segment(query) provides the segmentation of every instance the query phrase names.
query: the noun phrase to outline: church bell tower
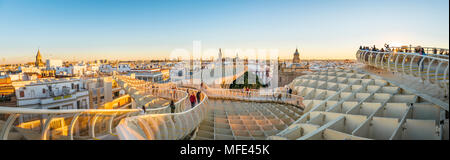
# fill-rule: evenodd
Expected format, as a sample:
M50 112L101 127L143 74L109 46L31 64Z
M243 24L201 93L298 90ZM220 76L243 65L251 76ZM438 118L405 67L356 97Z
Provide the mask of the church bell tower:
M298 49L297 47L296 50L294 54L293 63L300 63L300 61Z
M44 65L43 61L42 60L41 53L40 55L40 51L39 48L36 56L35 66L38 67L43 67Z

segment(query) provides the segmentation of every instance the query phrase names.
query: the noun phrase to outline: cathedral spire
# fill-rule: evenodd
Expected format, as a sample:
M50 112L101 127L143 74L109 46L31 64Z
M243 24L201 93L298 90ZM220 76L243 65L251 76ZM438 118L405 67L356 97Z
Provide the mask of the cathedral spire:
M218 60L222 60L223 56L221 48L219 48Z
M42 62L42 57L40 51L40 50L39 48L36 56L35 66L38 67L40 67L44 65L43 60Z
M299 52L298 53L298 48L296 48L296 50L294 54L293 61L293 63L300 63Z
M37 56L37 57L41 57L40 50L41 49L38 49Z

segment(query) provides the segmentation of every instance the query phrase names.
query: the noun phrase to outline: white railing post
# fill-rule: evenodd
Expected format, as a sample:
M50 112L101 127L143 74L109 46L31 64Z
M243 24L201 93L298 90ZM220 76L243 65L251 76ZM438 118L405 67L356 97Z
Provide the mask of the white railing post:
M9 133L12 126L12 125L17 118L18 118L20 114L11 114L8 118L2 129L2 131L0 133L0 138L3 140L7 140L8 138Z
M70 140L74 140L73 136L73 132L74 126L77 121L79 117L82 113L81 112L79 113L75 113L73 117L69 126L69 132L68 132Z
M50 114L52 115L49 115L45 121L45 126L44 124L43 130L41 134L41 140L47 140L48 133L50 129L51 120L52 120L54 116L57 116L54 114Z
M412 68L414 60L416 56L417 55L414 55L411 60L410 65L410 73L412 76L416 76L415 75L413 71L413 66Z
M427 71L426 80L431 82L430 79L430 70L431 66L435 60L436 59L432 59L431 62L429 62L427 69ZM438 74L434 75L437 76L437 75Z
M378 53L376 56L375 61L375 65L376 67L380 67L380 66L378 62L379 60L380 62L380 56L382 53ZM384 55L385 54L383 54L383 55Z
M97 120L100 115L101 114L95 114L93 118L92 118L90 123L89 124L89 129L90 137L94 139L96 138L95 135L95 125Z
M398 67L398 61L400 54L397 54L395 60L395 72L399 72Z
M112 127L114 119L117 114L118 113L114 113L113 116L112 114L108 124L108 130L109 134L113 135L111 134L113 134L113 130Z
M359 61L365 64L390 71L402 73L406 75L411 75L411 76L420 78L423 83L426 81L432 84L436 84L446 92L446 96L448 93L448 74L448 70L449 69L445 68L444 74L442 74L443 67L441 66L446 62L448 68L448 56L444 56L444 58L440 55L434 54L434 48L428 48L428 51L433 49L433 53L429 53L428 55L420 55L417 53L404 53L400 49L398 53L395 47L392 51L384 52L372 51L358 50L356 56ZM415 66L415 61L416 57L421 57L417 61ZM426 69L425 71L425 61L428 59ZM406 68L408 63L407 62L409 59L409 69ZM395 56L395 62L393 63L390 61L394 61ZM439 78L443 76L443 79ZM403 56L403 58L400 57Z
M418 69L419 73L418 71L419 76L423 81L424 79L422 75L422 69L423 63L425 59L425 57L421 55L420 57L421 57L420 61L419 62L419 68Z
M405 63L408 56L409 55L404 55L404 57L402 63L402 73L406 73L405 70Z

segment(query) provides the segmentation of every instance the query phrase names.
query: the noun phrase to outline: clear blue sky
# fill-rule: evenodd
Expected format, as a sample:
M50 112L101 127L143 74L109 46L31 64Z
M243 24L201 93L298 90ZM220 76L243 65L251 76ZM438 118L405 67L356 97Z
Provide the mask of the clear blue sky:
M301 58L353 58L357 47L364 44L375 44L380 46L387 42L392 43L419 44L425 46L434 46L448 48L449 40L449 0L294 0L205 0L199 1L183 0L104 0L0 0L0 64L33 61L39 47L44 58L71 60L78 60L104 58L111 59L145 59L166 57L174 48L192 49L192 40L201 40L204 48L279 48L281 58L291 58L296 46L300 48Z

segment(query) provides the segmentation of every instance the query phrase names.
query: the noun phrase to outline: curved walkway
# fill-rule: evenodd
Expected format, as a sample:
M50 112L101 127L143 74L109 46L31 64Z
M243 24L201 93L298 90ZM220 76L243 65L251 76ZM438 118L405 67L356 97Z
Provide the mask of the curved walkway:
M255 91L245 92L241 90L208 88L206 85L202 87L199 85L192 85L184 83L181 87L191 88L190 92L195 92L202 91L201 94L203 98L200 103L192 108L176 113L170 113L165 110L160 110L159 114L149 114L131 117L122 120L116 129L120 139L146 139L150 140L157 139L183 139L192 134L194 137L203 132L201 127L197 135L192 132L198 128L207 115L212 113L208 111L213 105L205 105L208 98L227 100L234 100L251 102L266 103L280 103L283 107L280 109L275 108L274 112L268 111L259 111L273 115L274 120L270 119L271 116L267 115L272 123L277 124L278 128L269 131L269 127L266 127L266 131L263 135L269 136L274 134L287 127L293 121L300 116L303 105L301 96L287 94L282 92L260 91ZM117 76L118 84L124 88L136 101L137 104L146 104L145 100L140 97L145 97L148 92L142 91L154 84L148 83L130 78L125 76ZM178 101L180 105L176 107L186 109L186 104L181 101L187 102L187 96ZM293 108L298 108L294 111L290 110L285 110L290 104ZM238 132L243 133L246 131L229 130L234 134ZM173 96L173 92L164 92L164 90L159 90L159 92L166 93ZM233 130L237 125L241 130L243 124L235 124ZM255 125L250 128L262 128ZM171 84L165 84L167 86L176 87ZM262 119L267 119L263 113ZM286 113L280 111L280 110L288 112ZM237 113L237 117L241 113ZM236 136L241 138L243 136ZM257 114L256 112L251 114Z
M420 55L416 53L390 52L383 52L363 50L357 50L356 57L358 61L367 65L383 70L394 73L400 73L405 76L412 77L421 80L422 83L418 83L415 85L434 85L440 95L444 95L444 98L447 98L449 94L449 62L448 58L437 57L432 54L424 55Z

